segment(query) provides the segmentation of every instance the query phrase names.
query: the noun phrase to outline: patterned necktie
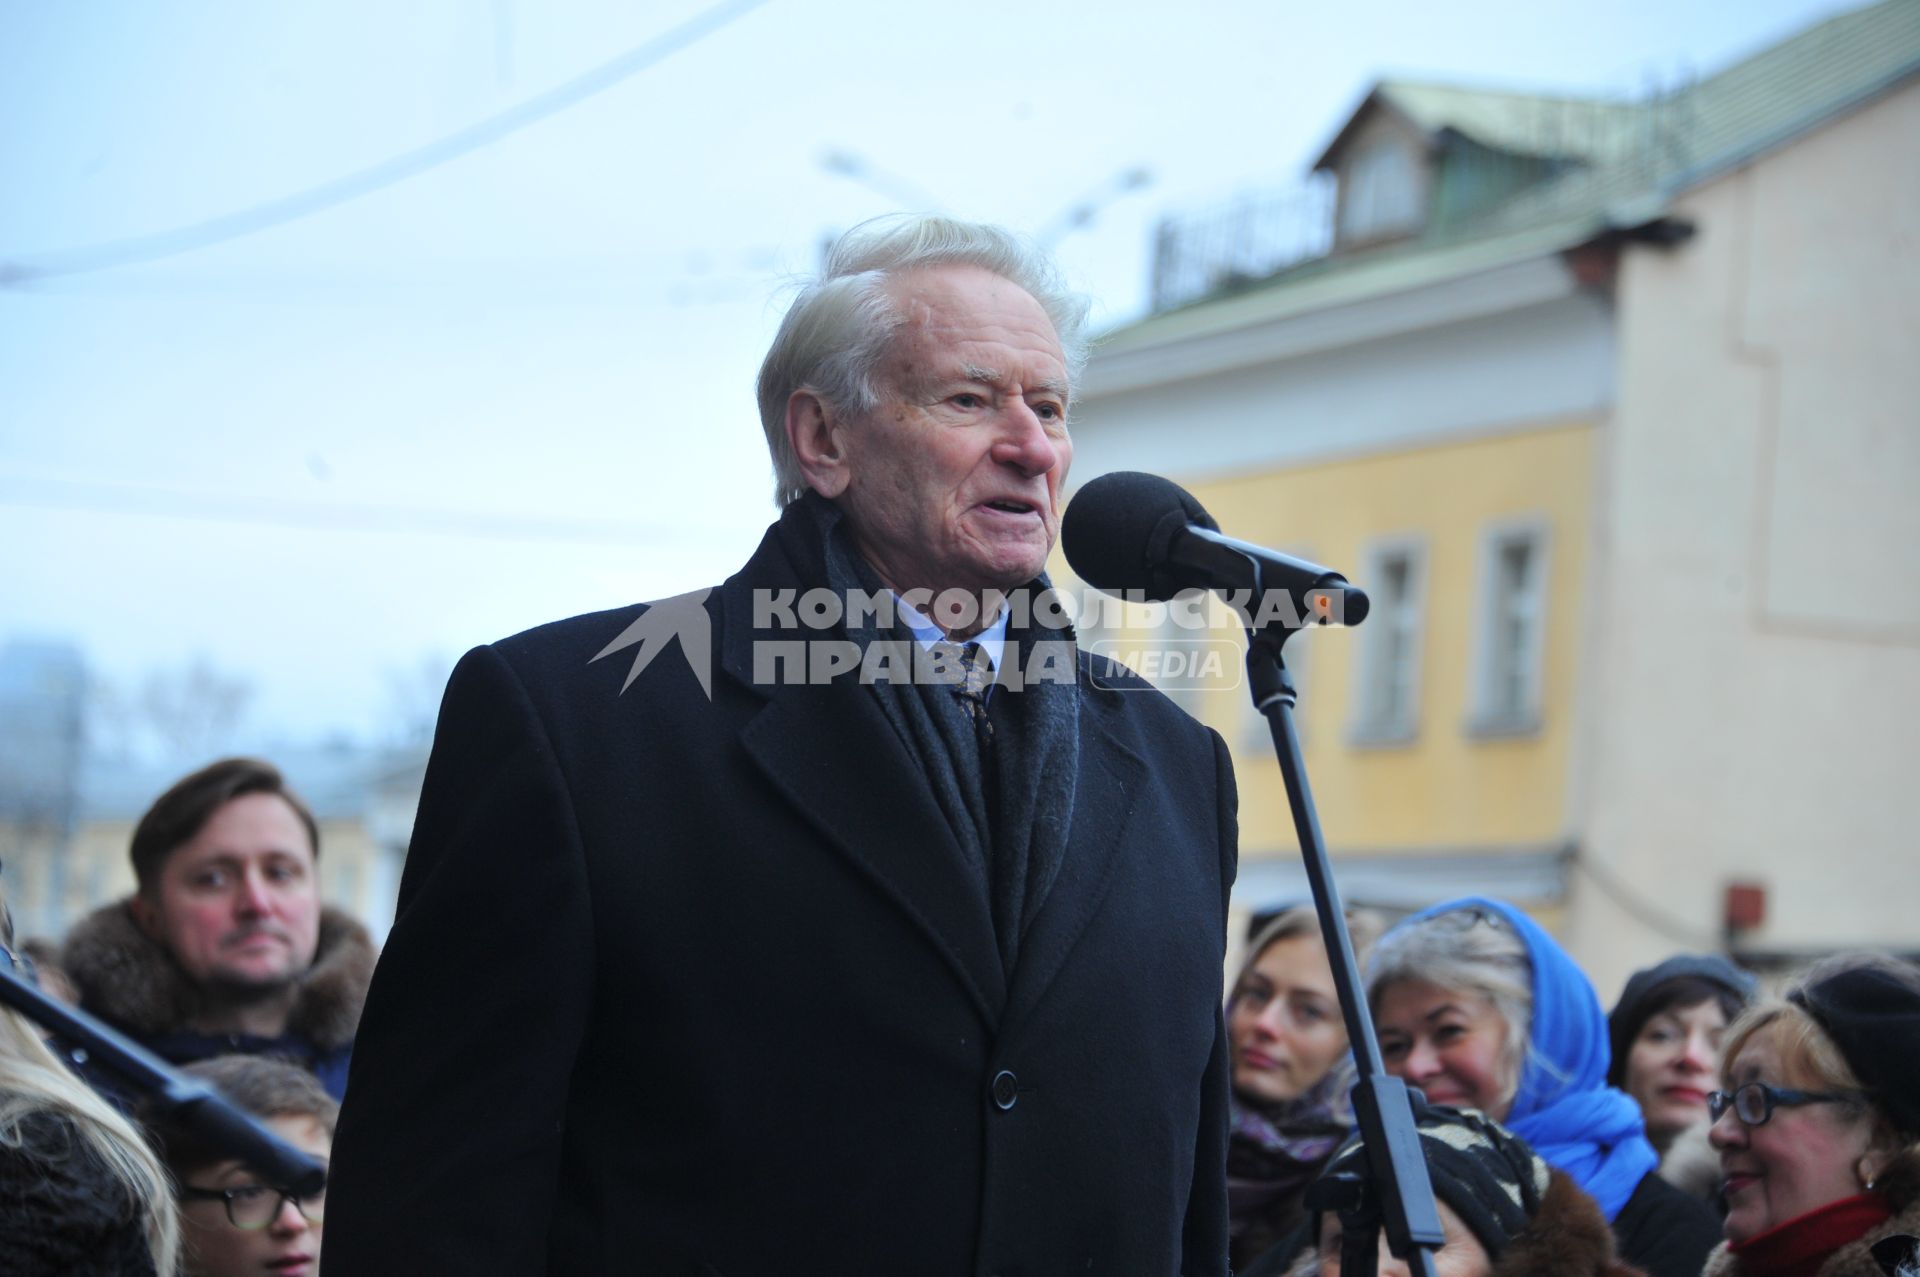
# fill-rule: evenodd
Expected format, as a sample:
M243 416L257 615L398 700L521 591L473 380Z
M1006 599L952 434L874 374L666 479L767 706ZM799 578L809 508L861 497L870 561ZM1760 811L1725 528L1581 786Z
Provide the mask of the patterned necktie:
M958 660L963 679L951 689L966 711L982 744L991 744L995 730L987 714L986 695L994 680L994 667L991 659L980 643L971 641L960 647L942 640L934 645L949 661Z

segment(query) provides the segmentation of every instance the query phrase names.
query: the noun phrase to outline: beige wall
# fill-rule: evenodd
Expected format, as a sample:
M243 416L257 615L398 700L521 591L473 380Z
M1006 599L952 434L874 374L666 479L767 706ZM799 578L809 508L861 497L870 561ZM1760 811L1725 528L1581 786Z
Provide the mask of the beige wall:
M1915 850L1911 771L1920 703L1920 216L1920 84L1905 89L1683 198L1677 213L1699 225L1697 238L1674 251L1630 250L1619 285L1620 373L1616 420L1603 436L1589 786L1582 801L1586 853L1633 898L1607 894L1592 875L1576 877L1568 924L1574 949L1608 998L1634 967L1680 948L1714 944L1725 882L1748 877L1768 887L1769 922L1746 943L1770 951L1920 943L1920 857Z

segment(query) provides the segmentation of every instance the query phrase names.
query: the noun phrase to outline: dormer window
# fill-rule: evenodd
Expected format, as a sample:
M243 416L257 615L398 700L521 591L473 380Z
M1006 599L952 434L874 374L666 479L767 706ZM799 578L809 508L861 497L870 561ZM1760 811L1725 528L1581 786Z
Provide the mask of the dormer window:
M1364 146L1353 158L1344 173L1339 212L1338 239L1344 243L1377 240L1411 232L1419 228L1421 185L1416 159L1404 143L1383 139Z

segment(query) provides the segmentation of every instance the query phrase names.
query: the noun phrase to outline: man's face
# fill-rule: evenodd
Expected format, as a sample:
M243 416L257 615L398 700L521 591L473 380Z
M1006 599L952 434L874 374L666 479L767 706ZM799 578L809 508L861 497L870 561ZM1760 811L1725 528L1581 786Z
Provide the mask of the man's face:
M286 800L274 794L247 794L221 805L196 835L163 860L157 884L135 899L135 912L143 927L169 950L186 973L198 983L240 993L273 991L284 987L311 966L317 947L320 907L314 850L303 823Z
M895 590L1012 590L1039 574L1057 536L1060 492L1072 455L1067 430L1067 372L1062 347L1044 310L1030 294L997 275L976 267L943 267L912 273L894 282L893 295L905 321L879 371L880 406L870 417L836 427L846 458L844 491L836 493L859 547L885 584Z

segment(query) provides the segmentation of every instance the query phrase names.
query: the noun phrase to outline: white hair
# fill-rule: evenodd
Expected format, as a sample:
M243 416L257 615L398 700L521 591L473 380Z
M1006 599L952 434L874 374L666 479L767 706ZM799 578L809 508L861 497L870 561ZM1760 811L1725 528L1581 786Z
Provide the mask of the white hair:
M1004 278L1030 294L1049 317L1065 356L1069 402L1088 353L1084 331L1089 300L1066 288L1054 263L1041 251L999 227L936 216L892 215L862 223L842 235L827 251L820 275L800 288L763 362L757 385L759 409L773 465L777 505L787 505L809 490L786 431L786 407L793 392L808 389L838 413L857 419L877 409L881 398L874 374L905 320L886 287L894 277L913 271L955 265L976 266Z
M1404 922L1388 931L1375 945L1367 961L1366 982L1370 1007L1377 1013L1383 991L1395 984L1414 980L1456 993L1486 998L1505 1023L1500 1061L1500 1075L1506 1101L1516 1095L1523 1065L1529 1053L1532 1012L1532 968L1523 939L1497 915L1476 909L1456 909L1421 919Z

